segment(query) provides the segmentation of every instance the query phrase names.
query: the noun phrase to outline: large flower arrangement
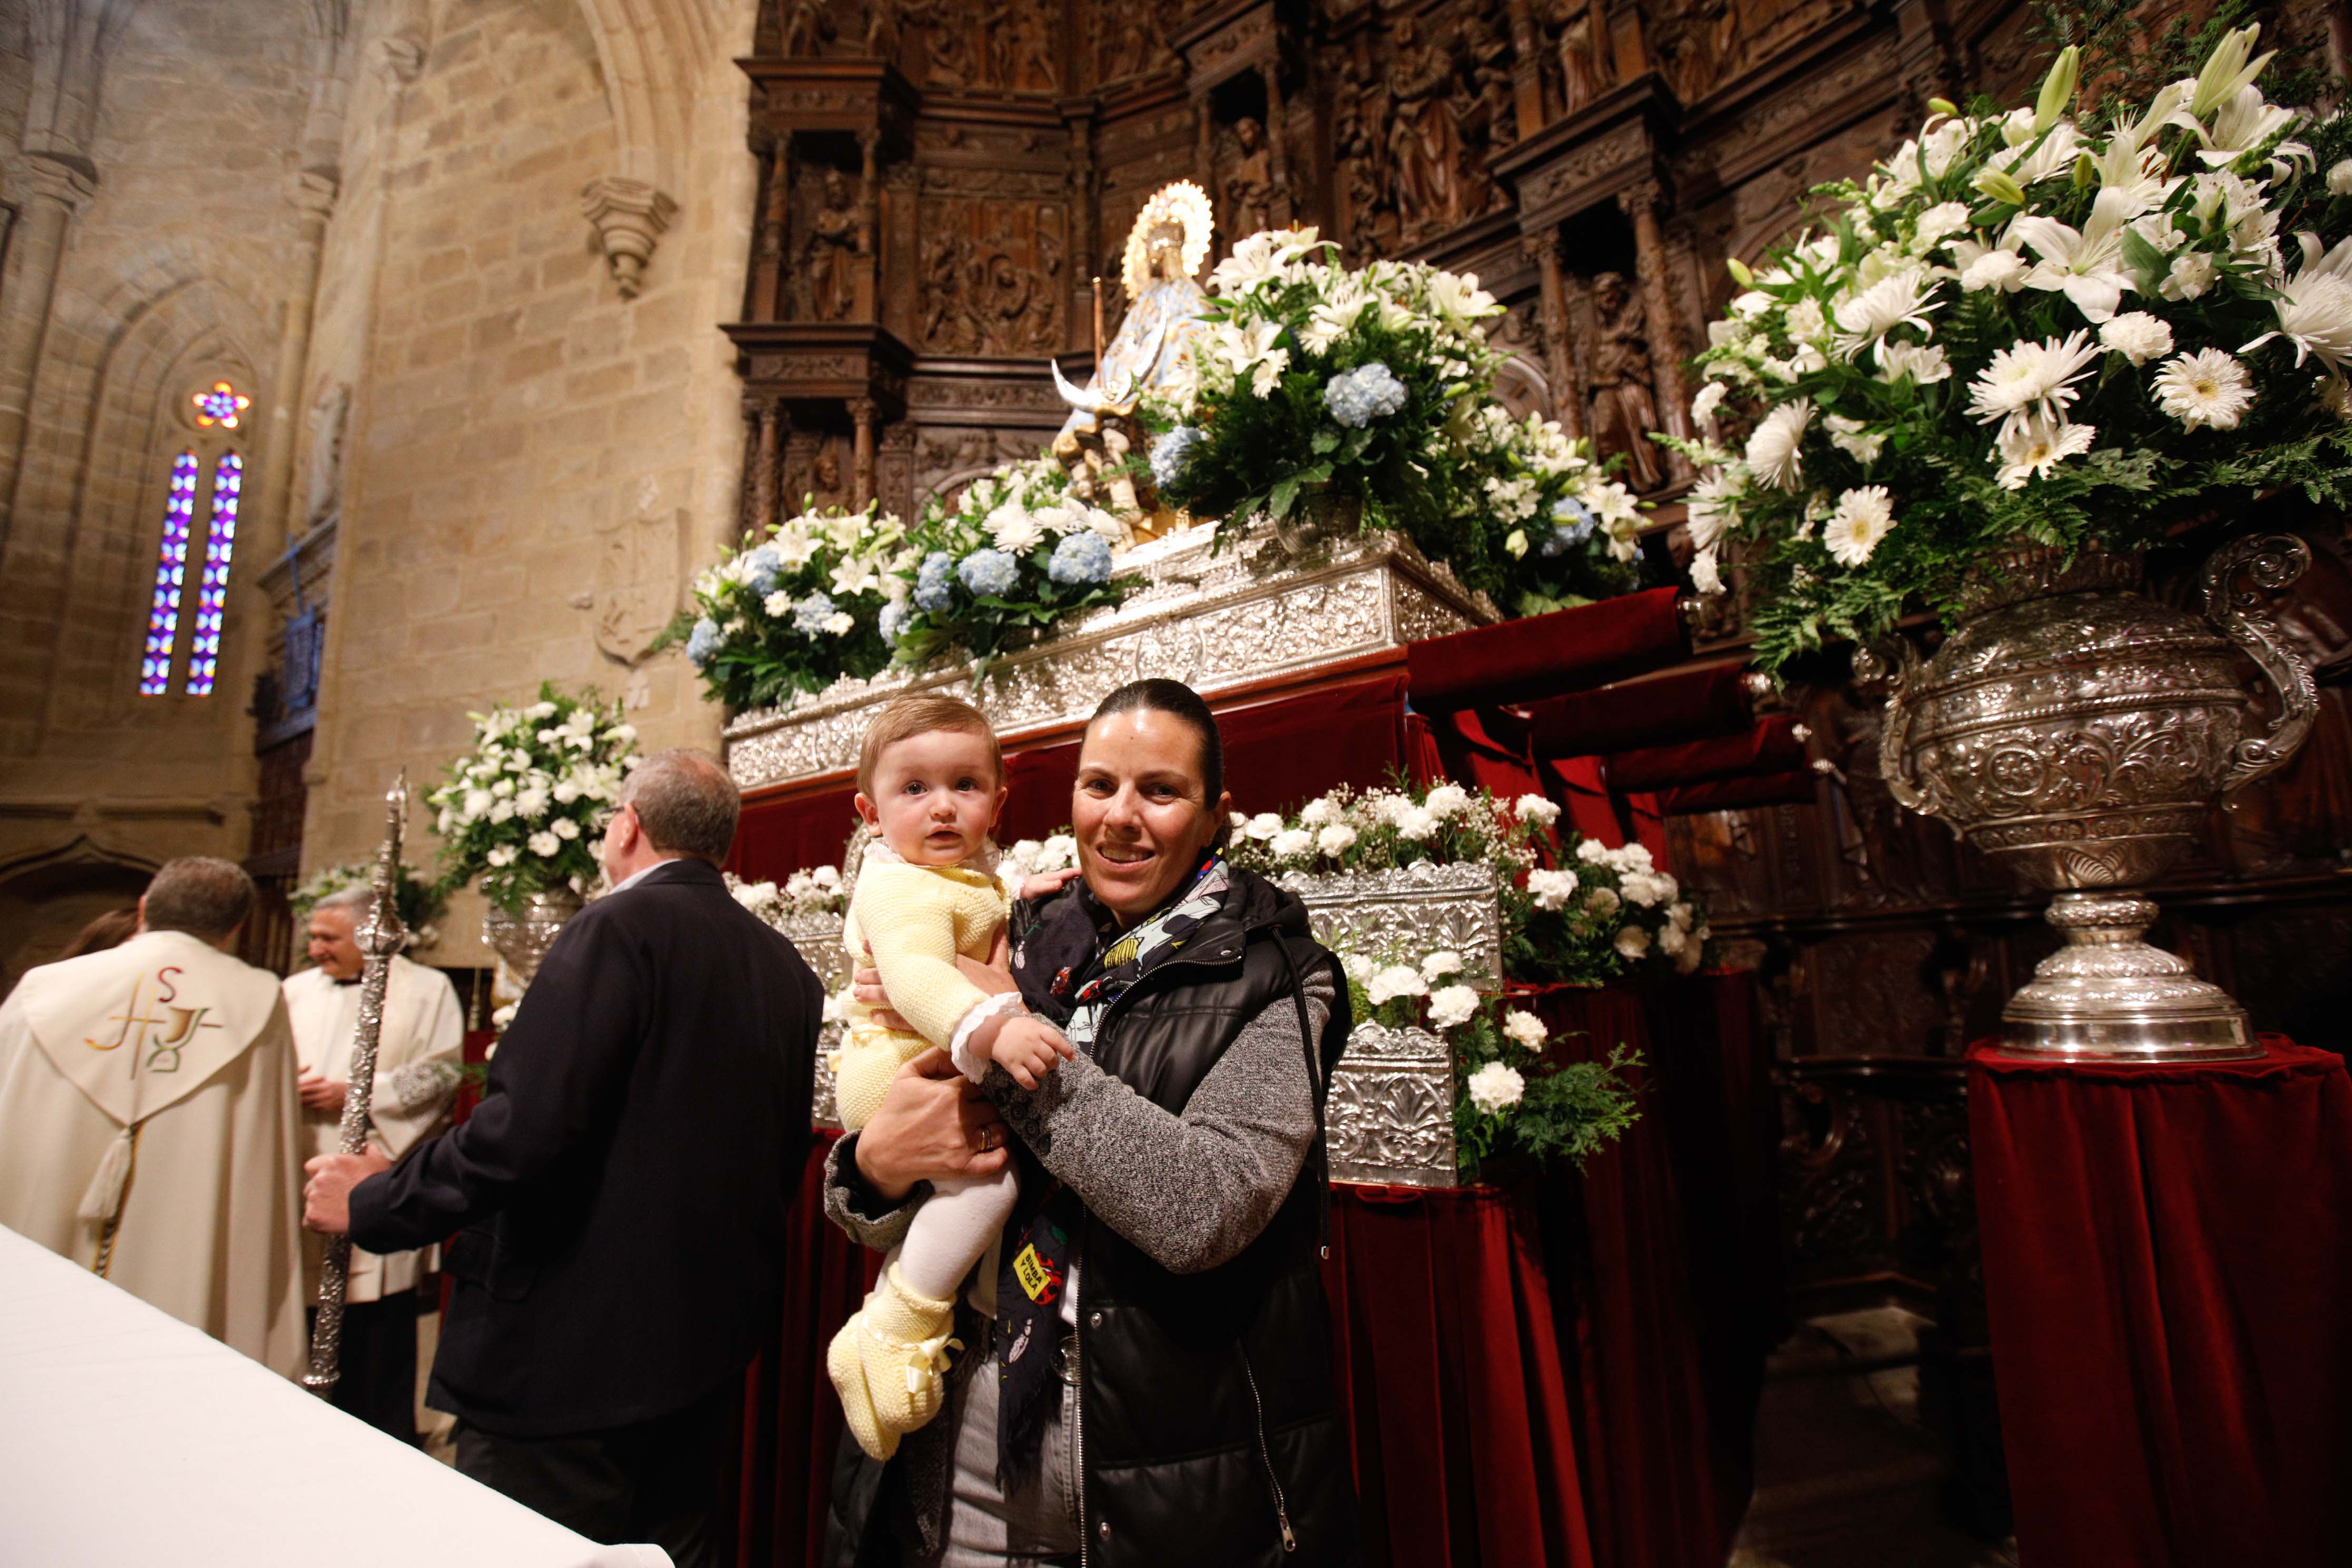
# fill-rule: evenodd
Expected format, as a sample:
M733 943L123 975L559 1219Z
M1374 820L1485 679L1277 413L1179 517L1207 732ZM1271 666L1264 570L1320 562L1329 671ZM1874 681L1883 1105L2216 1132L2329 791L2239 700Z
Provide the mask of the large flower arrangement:
M440 937L436 922L446 910L446 894L403 860L398 868L394 895L395 910L407 932L407 946L425 949L436 944ZM352 888L370 888L373 884L374 864L368 860L323 867L309 875L288 894L288 900L298 929L306 923L316 904L331 895Z
M442 889L453 889L478 875L486 897L512 911L532 895L562 885L583 893L599 873L597 841L635 753L635 730L622 720L618 703L606 708L593 690L575 699L543 682L536 703L475 715L477 745L448 766L444 784L426 796L441 837Z
M888 602L879 613L878 632L900 662L916 666L950 648L988 660L1021 636L1044 630L1061 619L1120 599L1128 585L1114 575L1113 551L1125 536L1120 520L1070 495L1068 472L1049 457L1005 464L969 483L950 507L934 499L908 537L908 546L894 563Z
M1992 552L2022 542L2063 550L2143 548L2217 512L2232 527L2256 493L2291 487L2337 509L2352 501L2352 395L2344 374L2352 338L2352 133L2340 113L2320 121L2264 100L2252 26L2224 35L2194 78L2171 83L2104 126L2073 117L2080 55L2062 51L2035 103L2006 110L1982 99L1961 110L1946 102L1866 181L1822 187L1828 224L1734 275L1743 286L1698 362L1710 374L1691 411L1704 431L1732 399L1758 416L1739 453L1705 438L1683 446L1704 467L1688 514L1702 584L1712 584L1724 542L1741 540L1756 579L1758 658L1769 669L1829 636L1875 637L1915 600L1948 612Z
M1260 873L1379 871L1420 864L1484 863L1494 868L1502 889L1505 968L1516 981L1594 984L1652 973L1696 972L1709 937L1703 912L1638 843L1613 849L1588 837L1565 847L1562 865L1545 866L1540 849L1560 814L1558 805L1534 794L1512 801L1448 784L1420 792L1384 788L1358 793L1344 787L1310 802L1292 817L1274 813L1234 816L1230 859Z
M756 531L694 580L694 608L671 626L664 641L681 641L713 699L738 709L786 701L796 692L822 690L844 675L868 678L889 663L892 651L882 632L888 605L906 596L897 572L909 550L900 520L871 505L860 511L808 512L790 519L759 537Z

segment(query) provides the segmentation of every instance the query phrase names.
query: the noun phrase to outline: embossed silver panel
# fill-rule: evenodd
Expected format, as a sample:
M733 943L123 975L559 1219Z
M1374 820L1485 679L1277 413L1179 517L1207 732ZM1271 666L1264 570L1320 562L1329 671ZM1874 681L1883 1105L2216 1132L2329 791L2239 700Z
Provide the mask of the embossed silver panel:
M1360 954L1379 961L1416 963L1432 952L1451 950L1461 954L1465 971L1459 980L1483 992L1500 991L1503 981L1498 886L1492 868L1480 864L1436 865L1423 863L1402 870L1314 875L1289 872L1274 879L1307 902L1317 939L1338 952Z
M1419 1027L1391 1029L1373 1022L1356 1026L1331 1084L1325 1119L1333 1181L1444 1188L1459 1184L1453 1121L1454 1096L1450 1050L1442 1037Z
M1371 533L1286 553L1264 523L1213 555L1213 531L1196 528L1137 548L1118 563L1150 580L1120 605L1090 613L1063 635L999 659L977 700L1005 739L1083 720L1104 696L1130 680L1150 677L1177 678L1209 694L1275 675L1304 670L1500 619L1492 601L1465 590L1445 566L1430 563L1402 536ZM746 712L726 730L728 765L739 786L748 789L850 768L873 707L909 690L960 689L971 681L968 667L887 672L869 681L843 679L821 694L800 696L789 709Z
M789 912L767 922L793 942L831 995L848 984L849 972L843 939L844 917L838 914ZM839 1022L827 1022L820 1030L814 1070L811 1117L814 1126L839 1130L839 1125L832 1055L841 1047L844 1027Z

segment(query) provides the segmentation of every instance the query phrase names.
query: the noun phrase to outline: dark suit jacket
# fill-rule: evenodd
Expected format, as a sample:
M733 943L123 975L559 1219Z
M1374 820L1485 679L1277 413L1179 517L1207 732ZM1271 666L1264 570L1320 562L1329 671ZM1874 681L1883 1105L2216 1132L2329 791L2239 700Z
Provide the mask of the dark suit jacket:
M427 1401L490 1432L536 1437L610 1429L681 1410L745 1365L780 1310L782 1239L810 1142L810 1085L824 988L790 942L735 903L714 868L677 858L580 913L555 940L494 1057L486 1096L467 1122L352 1192L352 1237L362 1248L390 1253L456 1236L444 1262L454 1281Z

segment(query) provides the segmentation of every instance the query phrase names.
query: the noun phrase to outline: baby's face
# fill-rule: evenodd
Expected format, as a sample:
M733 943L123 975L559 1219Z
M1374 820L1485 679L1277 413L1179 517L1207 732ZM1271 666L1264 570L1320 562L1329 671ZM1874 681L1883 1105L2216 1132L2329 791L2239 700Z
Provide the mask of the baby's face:
M951 865L978 852L1006 796L987 737L973 732L940 730L923 732L885 747L876 763L872 795L859 795L856 803L862 816L906 862L915 865Z

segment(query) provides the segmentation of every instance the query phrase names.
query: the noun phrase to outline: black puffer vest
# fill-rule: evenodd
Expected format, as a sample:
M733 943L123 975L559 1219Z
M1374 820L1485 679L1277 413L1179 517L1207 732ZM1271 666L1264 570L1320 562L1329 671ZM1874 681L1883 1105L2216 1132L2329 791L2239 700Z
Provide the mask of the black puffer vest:
M1332 1335L1318 1264L1328 1180L1320 1140L1273 1221L1237 1258L1203 1273L1174 1275L1088 1213L1083 1220L1078 1331L1081 1376L1076 1438L1081 1454L1084 1563L1090 1568L1349 1568L1360 1561L1349 1458L1332 1377ZM1179 1113L1245 1025L1274 1007L1304 1009L1303 983L1318 967L1328 972L1338 1003L1315 1045L1317 1084L1327 1086L1351 1027L1345 980L1333 955L1314 940L1301 902L1238 868L1223 910L1114 1003L1098 1027L1094 1056L1104 1068L1169 1112ZM910 1504L898 1465L877 1466L845 1440L825 1560L837 1564L895 1563L912 1521L880 1518ZM1066 892L1043 909L1041 923L1089 919L1079 898Z
M1195 1275L1171 1274L1089 1214L1083 1233L1079 1297L1081 1507L1088 1568L1190 1564L1304 1568L1358 1562L1357 1520L1349 1455L1332 1379L1330 1328L1318 1263L1326 1173L1319 1142L1272 1223L1236 1259ZM1345 981L1333 956L1312 939L1302 903L1260 879L1236 868L1225 909L1115 1003L1098 1027L1094 1057L1108 1072L1175 1114L1246 1025L1274 1005L1302 1006L1301 982L1316 967L1328 971L1339 1003L1317 1043L1316 1082L1327 1085L1350 1029ZM1077 899L1065 895L1045 918L1085 920Z

